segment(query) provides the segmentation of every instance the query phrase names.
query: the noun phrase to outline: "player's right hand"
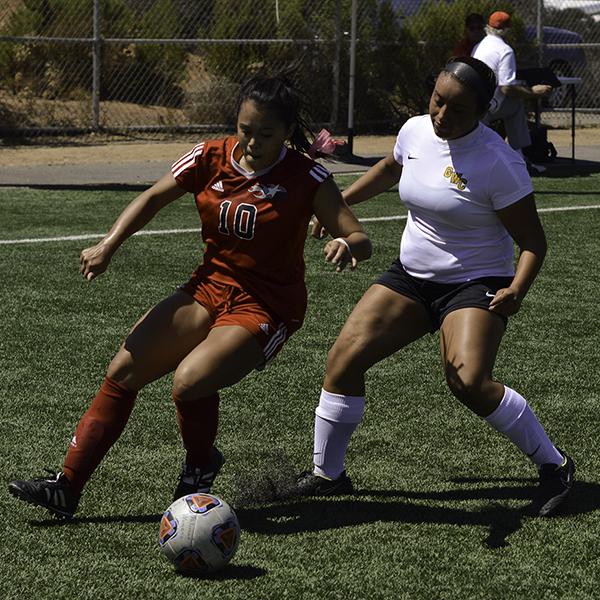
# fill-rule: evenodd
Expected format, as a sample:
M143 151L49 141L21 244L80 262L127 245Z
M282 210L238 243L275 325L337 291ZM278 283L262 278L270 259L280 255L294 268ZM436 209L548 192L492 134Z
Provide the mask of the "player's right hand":
M495 312L502 314L507 317L516 314L520 309L522 301L522 298L517 291L509 286L510 287L499 289L495 294L489 305L489 310Z
M112 253L103 242L97 244L83 250L80 255L80 271L84 278L89 281L101 274L106 270L112 257Z
M355 269L358 263L358 261L353 257L348 245L342 238L337 238L326 243L323 251L327 262L330 262L336 265L336 272L341 272L348 264L351 270Z

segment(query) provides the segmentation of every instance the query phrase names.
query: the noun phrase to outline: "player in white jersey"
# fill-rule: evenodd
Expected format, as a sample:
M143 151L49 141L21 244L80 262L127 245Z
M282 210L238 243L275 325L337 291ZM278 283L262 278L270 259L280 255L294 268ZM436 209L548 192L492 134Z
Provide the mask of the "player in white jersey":
M438 77L429 105L429 114L409 119L400 131L392 154L379 162L343 193L348 204L356 204L384 192L399 181L400 198L410 209L397 260L364 295L353 310L328 356L327 370L315 419L314 470L301 475L296 485L302 495L327 495L351 493L354 487L343 466L350 437L361 420L365 405L365 373L371 366L429 332L440 329L441 352L447 384L457 399L507 437L538 467L540 483L533 507L540 516L552 515L571 491L575 467L572 459L554 446L524 398L516 391L492 378L493 366L508 318L518 311L543 262L547 242L537 214L532 187L523 159L480 121L496 89L495 75L482 61L467 57L450 60ZM515 271L513 240L520 250Z

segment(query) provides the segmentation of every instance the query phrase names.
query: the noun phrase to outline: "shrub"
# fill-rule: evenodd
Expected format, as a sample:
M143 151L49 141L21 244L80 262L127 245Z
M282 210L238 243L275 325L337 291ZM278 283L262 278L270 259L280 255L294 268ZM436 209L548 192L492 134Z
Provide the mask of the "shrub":
M306 40L305 44L298 43L229 45L209 46L202 50L202 57L213 76L226 77L238 84L258 69L273 73L290 71L308 100L312 119L319 124L331 122L333 93L332 85L336 34L336 0L290 0L280 4L279 23L272 5L258 4L252 0L239 0L233 15L230 0L214 0L214 19L198 35L218 39L269 38ZM403 29L388 0L367 0L360 3L355 89L355 121L357 130L376 126L395 130L398 119L394 104L389 98L398 85L412 89L413 59L416 48L412 35ZM343 124L347 110L347 92L349 84L349 62L350 36L346 31L341 39L338 122L333 127ZM350 0L341 0L341 22L347 26L350 22Z
M27 92L41 97L66 99L81 96L81 90L92 92L92 52L89 44L75 43L37 42L33 43L0 43L0 83L13 93ZM157 45L142 46L103 44L101 56L101 98L150 103L178 104L182 98L179 84L185 72L185 49L177 46L161 47ZM93 34L93 19L91 3L68 0L24 0L22 7L14 14L1 33L10 36L33 36L79 38L91 38ZM106 37L172 37L180 17L172 0L156 0L145 13L139 15L129 9L124 0L106 0L101 3L101 36Z

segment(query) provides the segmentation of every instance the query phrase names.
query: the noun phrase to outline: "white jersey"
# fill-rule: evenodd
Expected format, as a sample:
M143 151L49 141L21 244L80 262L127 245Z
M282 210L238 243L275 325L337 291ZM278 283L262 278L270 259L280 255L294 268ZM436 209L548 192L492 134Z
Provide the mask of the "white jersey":
M512 239L495 213L533 192L531 181L522 158L504 142L499 135L481 123L474 131L458 139L446 140L439 138L434 132L430 116L424 115L409 119L399 131L393 153L396 161L403 166L399 187L400 198L407 207L409 212L400 247L400 259L407 272L413 276L443 283L457 283L488 276L514 276L514 248Z
M487 34L485 38L473 48L471 55L485 63L495 74L498 86L494 95L497 105L501 104L505 96L500 90L500 86L508 86L516 84L516 60L514 50L499 36Z

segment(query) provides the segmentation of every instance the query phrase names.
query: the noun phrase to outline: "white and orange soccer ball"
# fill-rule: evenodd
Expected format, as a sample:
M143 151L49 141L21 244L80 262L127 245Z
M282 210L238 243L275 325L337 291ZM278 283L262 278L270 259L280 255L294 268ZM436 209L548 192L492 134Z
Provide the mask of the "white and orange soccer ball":
M237 551L240 535L239 522L234 511L223 499L210 494L198 493L182 497L175 501L166 509L161 520L159 536L159 544L163 554L173 563L177 571L187 575L205 575L221 569L227 565Z

